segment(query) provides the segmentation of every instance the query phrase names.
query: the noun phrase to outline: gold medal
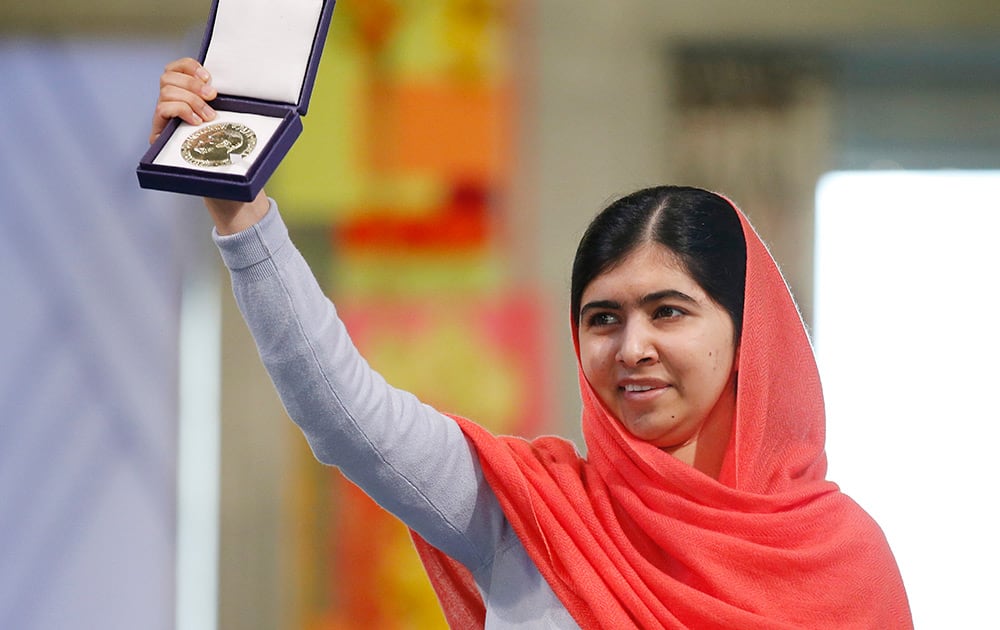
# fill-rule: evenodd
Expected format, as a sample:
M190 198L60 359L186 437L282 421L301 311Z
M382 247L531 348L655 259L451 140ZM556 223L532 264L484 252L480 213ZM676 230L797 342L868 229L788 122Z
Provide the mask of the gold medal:
M256 146L256 134L248 127L242 124L228 122L208 125L200 128L185 139L181 147L181 152L183 159L194 165L210 167L227 165L231 164L231 155L248 156Z

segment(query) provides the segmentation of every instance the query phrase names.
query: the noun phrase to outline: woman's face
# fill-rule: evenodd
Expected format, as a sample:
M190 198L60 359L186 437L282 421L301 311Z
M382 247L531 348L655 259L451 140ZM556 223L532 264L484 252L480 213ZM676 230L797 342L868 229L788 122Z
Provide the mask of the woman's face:
M725 442L735 408L735 360L734 327L726 310L711 299L683 267L669 249L655 242L642 245L616 266L591 281L582 294L579 330L579 345L583 373L607 408L633 436L670 451L692 448L704 431L716 431L715 442Z

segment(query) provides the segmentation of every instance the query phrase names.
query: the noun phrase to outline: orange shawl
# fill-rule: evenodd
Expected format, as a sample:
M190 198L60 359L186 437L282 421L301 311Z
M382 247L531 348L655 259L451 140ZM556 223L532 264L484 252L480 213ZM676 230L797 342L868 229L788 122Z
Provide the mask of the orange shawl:
M580 372L584 434L589 456L582 460L568 441L547 436L533 441L493 436L467 419L456 419L478 452L485 475L513 527L538 569L582 628L913 628L905 592L894 558L878 525L833 483L826 480L825 419L821 387L814 356L797 308L773 259L742 213L735 209L743 224L747 247L746 299L738 372L737 411L720 478L715 480L627 433L605 409ZM483 627L485 608L467 570L414 535L417 546L450 624L457 628Z

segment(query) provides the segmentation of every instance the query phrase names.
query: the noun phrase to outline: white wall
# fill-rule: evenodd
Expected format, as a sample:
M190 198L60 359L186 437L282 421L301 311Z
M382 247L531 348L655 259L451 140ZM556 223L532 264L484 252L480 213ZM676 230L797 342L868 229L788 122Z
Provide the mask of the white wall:
M817 298L815 340L827 402L830 477L874 516L885 531L899 563L918 628L973 628L994 617L991 597L1000 584L995 569L1000 560L1000 512L996 508L995 446L1000 439L1000 412L995 401L996 382L1000 381L1000 329L996 323L1000 300L995 283L1000 264L995 235L1000 231L1000 172L920 171L870 172L831 173L820 184L817 211Z

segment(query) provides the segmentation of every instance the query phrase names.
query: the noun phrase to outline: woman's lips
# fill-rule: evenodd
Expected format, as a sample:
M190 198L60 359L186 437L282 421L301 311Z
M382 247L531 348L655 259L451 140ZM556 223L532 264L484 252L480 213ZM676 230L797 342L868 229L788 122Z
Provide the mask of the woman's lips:
M641 380L632 380L619 383L618 389L627 400L634 400L639 401L654 398L670 387L669 383L661 381Z

